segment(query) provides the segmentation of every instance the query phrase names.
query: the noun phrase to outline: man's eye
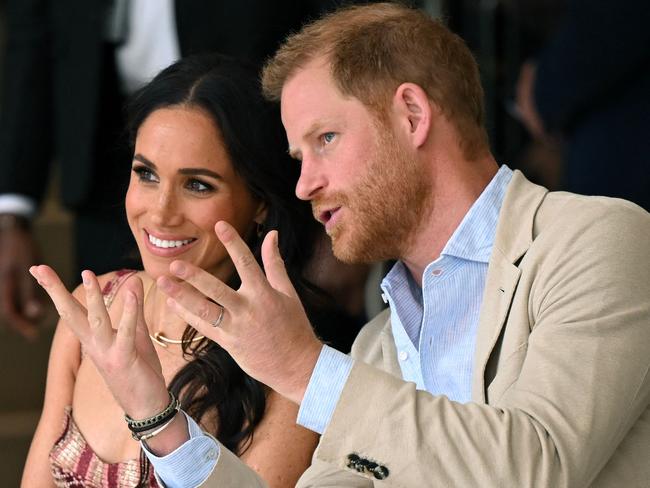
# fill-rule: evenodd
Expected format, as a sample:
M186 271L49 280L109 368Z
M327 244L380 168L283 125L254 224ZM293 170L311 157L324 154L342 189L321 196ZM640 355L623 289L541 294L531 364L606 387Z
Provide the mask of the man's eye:
M136 167L132 170L137 174L140 181L147 182L153 182L157 181L154 173L149 169L143 166L139 167Z
M335 137L335 133L333 132L325 132L321 137L321 139L324 144L328 144L332 142L333 141Z
M191 191L199 193L204 193L212 191L214 188L210 185L206 184L199 180L193 179L188 181L187 188Z

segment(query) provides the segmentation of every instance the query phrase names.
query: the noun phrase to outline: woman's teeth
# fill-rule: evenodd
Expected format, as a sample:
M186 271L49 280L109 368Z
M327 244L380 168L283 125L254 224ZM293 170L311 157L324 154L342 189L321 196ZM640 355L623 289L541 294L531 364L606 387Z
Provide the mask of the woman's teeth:
M155 237L149 234L149 241L155 246L161 248L167 248L180 247L188 244L195 239L179 240L162 240Z

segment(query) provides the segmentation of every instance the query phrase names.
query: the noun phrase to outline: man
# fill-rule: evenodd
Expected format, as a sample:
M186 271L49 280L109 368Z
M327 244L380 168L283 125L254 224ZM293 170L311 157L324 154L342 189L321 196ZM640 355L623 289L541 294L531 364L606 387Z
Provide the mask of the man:
M493 160L485 135L478 69L463 41L421 13L391 3L341 10L309 26L287 40L263 71L265 93L280 100L290 151L302 163L297 195L312 202L315 214L332 238L335 255L349 261L399 260L381 286L391 308L370 322L357 339L350 358L324 345L314 336L276 249L277 235L270 232L263 247L263 272L233 228L221 221L214 227L243 279L237 292L185 262L173 262L169 271L188 284L162 277L158 281L187 322L226 348L245 371L300 405L298 423L322 434L312 465L298 484L303 487L437 486L480 487L642 487L649 481L650 417L650 257L650 215L630 202L549 192ZM258 486L264 483L220 445L181 421L148 440L144 448L167 486ZM134 390L141 394L137 412L160 412L168 400L164 388L150 389L150 380L128 388L131 377L104 366L112 391L134 406ZM120 327L125 338L134 336L135 311ZM57 301L61 313L75 318L72 300ZM140 301L143 290L132 289ZM119 339L111 353L119 353Z

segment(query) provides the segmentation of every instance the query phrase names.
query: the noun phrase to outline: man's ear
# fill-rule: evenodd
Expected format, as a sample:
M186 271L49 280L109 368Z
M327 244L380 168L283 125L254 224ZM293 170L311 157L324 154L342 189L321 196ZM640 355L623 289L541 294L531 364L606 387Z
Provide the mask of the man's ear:
M404 128L408 139L412 144L414 148L420 148L427 140L432 123L432 118L434 114L433 108L429 99L425 92L419 85L407 82L400 85L396 90L393 100L393 104L400 126Z

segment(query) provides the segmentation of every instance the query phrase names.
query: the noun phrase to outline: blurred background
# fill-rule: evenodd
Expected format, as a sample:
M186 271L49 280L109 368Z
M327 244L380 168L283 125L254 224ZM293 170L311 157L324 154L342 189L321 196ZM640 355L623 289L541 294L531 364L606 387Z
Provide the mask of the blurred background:
M466 40L478 60L485 92L486 120L494 154L498 161L523 170L529 179L553 189L566 189L588 194L605 194L630 199L648 209L650 196L649 139L650 109L648 1L622 1L618 2L566 0L424 0L409 3L425 10L434 17L442 17L453 30ZM38 338L29 341L7 328L0 318L0 467L1 486L18 486L23 463L41 408L49 346L56 317L49 307L40 321ZM60 173L56 156L52 155L53 164L43 197L33 220L33 234L43 261L57 269L70 288L77 284L74 214L62 204ZM381 306L377 286L385 267L370 270L363 268L352 270L349 279L361 298L349 306L351 314L361 318L375 313ZM9 18L11 1L0 0L0 84L12 78L6 63ZM315 5L299 21L340 3L330 1ZM53 10L69 2L58 0ZM32 143L37 146L42 142L36 135ZM0 118L7 115L0 104ZM344 296L352 296L348 286ZM38 1L25 1L36 6Z

